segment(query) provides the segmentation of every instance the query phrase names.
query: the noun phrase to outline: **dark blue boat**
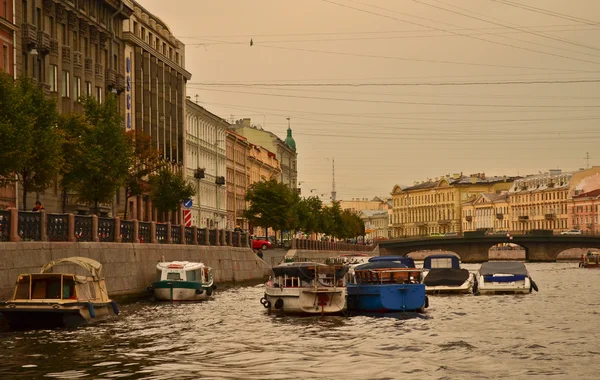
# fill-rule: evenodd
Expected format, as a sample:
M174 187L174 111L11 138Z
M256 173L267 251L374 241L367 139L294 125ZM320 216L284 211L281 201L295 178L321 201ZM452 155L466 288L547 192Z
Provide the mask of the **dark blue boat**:
M350 280L347 284L347 308L350 310L368 312L387 312L410 311L423 312L428 306L428 301L425 291L425 285L420 282L422 270L410 267L396 258L400 258L404 261L413 259L398 256L385 256L370 259L368 263L362 264L355 267Z

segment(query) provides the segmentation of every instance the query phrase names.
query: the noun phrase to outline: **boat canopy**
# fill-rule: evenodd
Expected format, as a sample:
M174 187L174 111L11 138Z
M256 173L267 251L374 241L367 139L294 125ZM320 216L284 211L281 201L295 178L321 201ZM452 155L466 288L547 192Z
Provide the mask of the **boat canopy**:
M424 259L423 268L425 269L448 268L460 269L460 264L458 256L447 254L436 254L428 256Z
M185 271L193 270L197 270L206 266L201 262L177 261L172 261L170 262L159 262L156 267L160 271L171 269L180 270L187 270Z
M369 259L369 262L373 262L386 261L386 262L395 261L399 262L405 265L409 268L414 268L416 267L413 259L409 257L401 256L377 256Z
M327 265L318 263L310 262L291 262L279 265L272 268L275 277L285 276L292 277L298 277L305 281L312 281L315 277L315 271L324 270L329 267Z
M433 287L434 286L460 286L466 282L469 278L470 272L466 269L444 268L438 268L440 269L435 269L429 272L429 274L424 278L423 283L427 286Z
M41 267L40 273L44 273L56 265L68 263L75 264L85 269L91 273L93 278L97 281L103 279L102 274L102 264L92 259L84 257L70 257L68 258L64 258L52 261L46 264Z
M359 265L354 268L355 271L367 270L388 269L397 269L408 268L408 266L398 261L375 261Z
M520 262L486 262L481 265L479 272L480 275L509 274L516 275L527 275L528 273L526 268L524 264Z

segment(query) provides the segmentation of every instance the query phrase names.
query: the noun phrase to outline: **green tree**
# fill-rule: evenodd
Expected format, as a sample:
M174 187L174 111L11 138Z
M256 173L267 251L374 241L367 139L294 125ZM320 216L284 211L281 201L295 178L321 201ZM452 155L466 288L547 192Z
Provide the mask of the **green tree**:
M50 99L45 98L42 89L35 84L31 78L20 77L15 81L10 75L0 72L0 127L0 140L2 144L0 151L0 183L6 184L18 181L21 186L23 208L27 210L27 194L31 192L39 192L48 188L57 175L62 164L61 145L61 137L57 129L57 112L55 103Z
M321 200L317 197L302 198L298 203L297 210L299 221L299 229L308 234L313 233L322 232L323 224L323 219L322 215L323 211L323 205Z
M176 210L186 198L189 198L195 195L196 191L193 185L186 180L168 170L163 168L159 172L157 175L152 175L149 180L150 188L150 193L153 204L161 214Z
M94 206L94 212L98 213L98 204L111 202L119 187L124 185L133 155L133 151L122 125L122 119L118 111L116 98L109 95L103 104L90 97L82 99L84 110L84 117L75 116L64 123L68 142L63 145L63 150L67 149L71 161L64 173L63 186L77 193L77 198L81 201Z
M251 224L264 227L267 233L269 227L277 230L286 230L293 229L297 222L295 214L295 199L293 191L288 188L285 184L278 182L274 179L254 183L250 186L246 194L245 199L251 205L244 211L244 215Z
M125 195L126 205L129 197L142 195L150 190L149 176L165 167L166 163L160 158L160 152L152 143L151 137L135 133L135 131L127 132L129 143L133 148L133 156L125 183ZM125 207L124 219L127 219L127 207Z

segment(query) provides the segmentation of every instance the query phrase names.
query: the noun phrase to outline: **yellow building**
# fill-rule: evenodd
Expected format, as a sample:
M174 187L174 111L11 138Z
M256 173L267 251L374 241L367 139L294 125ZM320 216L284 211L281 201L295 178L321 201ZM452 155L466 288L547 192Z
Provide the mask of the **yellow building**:
M434 233L462 232L462 203L481 193L499 193L510 188L512 184L513 178L502 176L486 177L484 173L479 173L465 176L460 173L421 182L403 189L396 184L391 194L393 207L392 218L393 237L401 237L424 236Z
M281 170L280 163L277 159L275 154L261 146L249 144L249 153L247 161L248 165L248 172L250 176L249 181L249 185L266 180L275 179L280 182L281 174ZM265 237L265 229L261 226L255 226L249 225L249 229L254 236L261 237ZM270 229L268 234L273 235L276 232Z
M367 198L353 198L350 200L339 200L340 209L358 212L365 210L388 210L388 202L378 197L374 197L374 198L370 200Z
M472 200L462 204L462 231L469 231L483 230L490 231L508 231L510 228L509 206L508 199L508 192L504 191L500 194L492 193L482 193Z

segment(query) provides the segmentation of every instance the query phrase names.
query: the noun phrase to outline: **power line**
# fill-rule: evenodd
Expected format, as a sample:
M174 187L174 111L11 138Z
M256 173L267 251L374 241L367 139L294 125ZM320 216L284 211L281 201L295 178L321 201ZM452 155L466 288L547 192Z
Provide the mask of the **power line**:
M584 19L579 17L569 15L562 13L556 12L541 8L537 8L535 7L506 0L490 0L492 1L499 2L507 5L524 9L535 13L539 13L559 18L577 22L590 25L600 25L600 22L591 20Z

